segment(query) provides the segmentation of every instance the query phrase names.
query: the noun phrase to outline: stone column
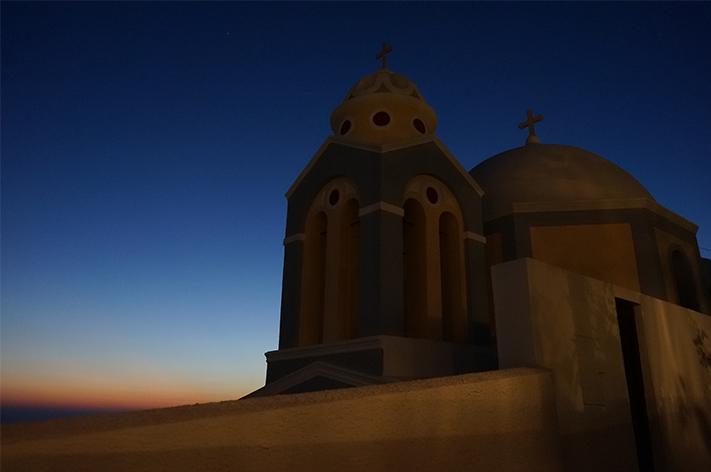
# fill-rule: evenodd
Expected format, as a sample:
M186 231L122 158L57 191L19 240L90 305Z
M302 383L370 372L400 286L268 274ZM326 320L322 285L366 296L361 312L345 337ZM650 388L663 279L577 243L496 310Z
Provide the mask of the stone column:
M403 336L405 331L403 301L403 226L402 212L397 214L398 207L388 210L370 207L361 208L360 217L360 256L361 263L360 279L359 336L369 336L381 334Z
M294 347L298 345L299 313L299 308L301 305L301 273L303 261L303 234L285 239L281 307L279 345L279 349Z

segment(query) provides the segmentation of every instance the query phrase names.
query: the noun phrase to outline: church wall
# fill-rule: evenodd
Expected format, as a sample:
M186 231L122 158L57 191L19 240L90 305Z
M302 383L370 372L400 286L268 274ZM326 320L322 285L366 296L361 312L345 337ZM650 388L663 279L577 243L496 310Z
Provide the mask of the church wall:
M307 213L315 197L329 181L339 177L346 177L352 180L358 189L361 207L379 200L381 181L379 177L381 173L381 155L376 152L332 143L328 145L321 156L308 170L299 183L288 197L288 204L286 230L286 237L303 232Z
M487 257L496 258L497 263L516 259L520 257L529 257L530 253L528 252L518 257L515 245L514 215L508 215L485 223L484 228L484 234L487 239ZM493 246L489 246L488 237L494 236Z
M630 224L614 224L543 226L534 226L530 228L531 249L533 258L561 267L568 270L602 280L634 290L639 292L639 281L633 240Z
M709 311L711 311L711 260L706 258L701 258L700 264L700 268L702 275L702 283L706 297L707 303L709 306Z
M353 337L358 327L356 314L359 299L358 288L360 254L359 247L360 233L358 190L350 179L342 177L333 179L323 186L311 203L303 233L287 238L289 244L302 241L301 265L292 276L299 278L293 282L300 283L298 318L298 345L306 345L332 342Z
M711 405L711 338L705 338L704 332L711 337L711 318L664 301L531 259L520 259L492 267L499 368L533 366L551 369L555 386L558 418L566 467L570 470L635 470L637 464L634 429L617 318L616 300L626 300L634 305L646 410L651 432L652 456L657 470L704 470L711 467Z
M379 334L403 335L405 327L404 312L402 217L392 213L375 211L361 217L361 252L364 256L361 260L361 288L359 336L367 336Z
M626 388L620 341L616 329L614 297L611 286L532 259L522 259L498 265L492 268L499 368L530 366L548 368L553 372L562 449L567 470L591 471L608 470L636 471L635 446Z
M592 225L610 225L627 224L631 229L639 288L642 293L662 299L668 299L654 228L659 227L674 234L685 241L695 241L695 236L677 225L646 209L609 209L605 210L587 210L540 212L523 212L507 215L485 223L485 234L501 233L503 242L502 247L504 260L508 261L520 258L533 256L530 228L534 227Z
M288 348L298 345L299 337L299 308L302 301L302 274L304 258L304 244L307 216L318 194L323 190L324 186L336 178L347 175L358 190L359 204L363 205L363 200L372 201L379 190L379 180L371 177L379 174L378 165L379 157L376 153L354 148L328 144L321 159L316 160L312 168L308 169L300 183L289 196L286 222L284 271L282 285L282 299L280 333L280 348ZM361 267L361 277L366 275ZM368 288L361 286L361 291Z
M466 272L467 290L469 298L468 303L468 340L474 344L492 346L494 331L493 320L493 307L490 296L490 279L486 262L486 245L467 238L465 242Z
M462 342L467 340L468 316L467 309L469 298L466 288L463 220L460 205L450 189L443 182L429 175L418 175L409 181L402 198L404 202L403 231L405 262L404 268L406 332L407 336Z
M655 220L659 219L653 212L646 210L633 210L631 215L630 222L632 229L638 266L638 271L641 292L647 295L662 299L668 300L668 294L664 285L662 270L657 248L657 243L654 234L654 228Z
M361 252L359 286L361 294L358 321L358 336L365 336L379 334L404 335L405 325L403 310L402 208L406 186L415 177L423 174L435 176L453 193L460 208L464 232L482 235L481 198L468 176L455 166L433 142L384 153L377 153L331 142L316 161L310 164L296 186L290 191L287 218L286 239L297 238L304 232L306 217L314 199L328 182L342 175L350 179L358 190L360 210L360 248ZM478 290L478 285L488 278L486 262L483 253L484 245L483 241L465 241L465 269L468 277L467 290ZM473 301L467 309L467 327L487 322L488 301L487 297L473 297L469 291L466 296ZM285 299L297 299L295 292L301 289L294 275L285 271L283 290ZM285 332L279 336L286 341L296 338L293 333ZM282 321L283 329L290 329L297 323L293 321ZM282 316L295 316L294 310L288 307ZM481 246L481 250L474 248L473 244Z
M301 271L301 305L299 309L298 340L300 345L317 344L322 342L324 338L324 296L326 288L326 276L328 259L326 254L328 234L328 219L324 212L320 211L310 215L306 230Z
M427 338L427 322L428 297L433 296L427 289L427 254L425 250L427 236L426 227L426 216L422 205L418 201L410 199L404 203L404 223L403 227L404 253L404 290L405 336Z
M673 250L678 250L682 252L690 265L691 274L695 282L693 288L695 297L699 305L700 311L707 313L711 311L704 290L702 282L702 276L700 264L700 256L695 241L691 242L661 229L655 227L655 235L661 263L664 280L669 301L679 303L679 296L677 288L671 254Z
M446 184L455 195L462 210L466 230L482 234L482 219L481 198L470 182L442 153L434 143L427 143L383 153L332 143L326 149L317 161L311 166L290 195L287 216L286 237L303 232L306 215L313 199L325 184L333 178L344 176L353 180L359 191L361 208L382 201L401 207L405 188L410 180L417 175L426 174L431 175Z
M438 472L463 470L530 471L561 472L551 378L548 372L535 369L515 369L357 388L278 396L149 411L3 427L2 470L9 472L31 470L74 471L86 470L179 471L218 470L306 472L333 471L390 471L409 470Z
M650 409L650 419L653 429L652 437L657 463L661 465L660 470L679 471L698 471L711 469L711 317L650 297L642 297L639 301L639 311L641 315L640 347L644 354L647 396L653 399Z
M301 305L301 272L303 257L304 244L302 240L296 240L284 245L284 260L282 280L281 309L279 336L279 348L285 348L292 347L298 345L298 335L299 309Z
M277 351L266 352L267 364L266 384L269 384L287 375L297 371L315 362L323 362L346 369L373 376L383 376L385 367L385 350L378 346L369 345L359 349L347 349L352 340L329 344L328 346L336 349L323 349L322 345L298 347L293 349L281 349ZM340 349L336 347L346 345L345 349Z
M417 146L388 152L383 155L383 177L382 200L396 202L401 204L405 190L411 179L419 175L431 175L446 185L454 195L461 209L464 220L464 229L479 234L483 234L481 197L466 178L454 166L442 153L434 143L427 143Z
M400 380L411 380L493 370L496 366L495 354L490 346L477 346L469 344L451 343L427 339L409 337L378 335L313 346L305 346L266 352L267 372L266 383L269 388L264 391L257 390L249 395L257 396L274 394L279 387L268 386L316 362L323 363L345 370L368 376L383 377L372 382ZM293 382L301 382L301 376Z
M482 212L481 197L473 186L444 155L436 145L429 143L411 148L388 152L384 157L383 180L386 184L383 187L384 200L402 201L406 188L417 175L431 175L444 184L454 196L460 209L463 222L463 230L478 235L483 235ZM465 238L464 243L467 319L467 341L487 345L490 341L490 331L489 300L486 289L489 277L485 254L486 246L484 242ZM437 294L441 291L437 288L428 292Z
M487 261L490 266L496 265L500 263L505 261L504 257L503 242L503 235L499 232L491 233L486 235L487 242L486 249L487 257Z

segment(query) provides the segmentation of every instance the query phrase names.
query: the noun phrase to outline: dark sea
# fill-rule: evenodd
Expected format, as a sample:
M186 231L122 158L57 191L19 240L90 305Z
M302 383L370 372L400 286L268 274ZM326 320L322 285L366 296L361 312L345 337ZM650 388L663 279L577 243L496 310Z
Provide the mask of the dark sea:
M126 411L131 411L127 409L95 408L76 408L54 407L39 407L4 405L0 407L0 423L5 424L23 422L48 420L58 418L82 416L104 413L112 413Z

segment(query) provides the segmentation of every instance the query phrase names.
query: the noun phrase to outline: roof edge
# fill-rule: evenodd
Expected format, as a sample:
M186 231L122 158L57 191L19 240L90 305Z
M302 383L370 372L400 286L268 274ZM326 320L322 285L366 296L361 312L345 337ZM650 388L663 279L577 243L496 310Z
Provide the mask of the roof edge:
M472 176L462 165L453 154L437 136L429 136L414 140L409 140L399 143L380 145L373 145L357 144L346 141L333 136L329 136L314 154L285 193L286 198L290 198L301 182L310 171L316 164L330 144L336 144L367 151L379 153L385 153L420 145L429 143L433 143L438 148L478 194L481 198L485 192Z
M614 199L578 200L563 202L556 201L528 202L514 202L509 210L499 211L486 219L490 221L510 214L521 213L578 211L597 210L645 209L651 211L669 220L695 235L698 230L698 225L661 205L653 199L646 198Z

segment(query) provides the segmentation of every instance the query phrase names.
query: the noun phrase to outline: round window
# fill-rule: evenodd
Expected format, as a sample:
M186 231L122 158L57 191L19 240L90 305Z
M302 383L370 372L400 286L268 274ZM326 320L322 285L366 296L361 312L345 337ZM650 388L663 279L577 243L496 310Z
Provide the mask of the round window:
M335 206L338 202L340 197L339 190L337 189L333 189L330 193L328 199L329 203L331 206Z
M423 121L416 117L413 121L413 125L416 130L420 133L422 134L426 134L426 127Z
M344 135L347 134L350 130L352 125L350 120L344 120L340 128L340 135Z
M376 126L381 126L379 127L386 126L390 121L390 115L386 112L382 111L378 111L380 112L375 113L372 118L373 122Z
M428 187L426 190L426 195L428 200L431 204L435 204L437 203L439 198L437 190L432 187Z

